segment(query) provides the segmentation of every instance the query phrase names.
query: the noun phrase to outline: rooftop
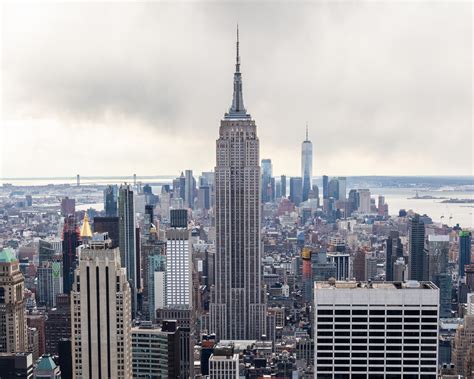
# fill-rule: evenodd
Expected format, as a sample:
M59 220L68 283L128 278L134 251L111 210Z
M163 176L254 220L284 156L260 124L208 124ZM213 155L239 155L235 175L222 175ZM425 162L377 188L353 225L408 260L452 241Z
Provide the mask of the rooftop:
M436 290L437 288L433 283L428 281L424 282L413 281L399 282L368 282L346 281L336 281L332 282L328 281L322 282L315 282L315 289L355 289L353 290L362 289L406 289L431 289Z
M17 261L17 259L13 249L9 248L4 248L4 249L0 251L0 263L11 263Z

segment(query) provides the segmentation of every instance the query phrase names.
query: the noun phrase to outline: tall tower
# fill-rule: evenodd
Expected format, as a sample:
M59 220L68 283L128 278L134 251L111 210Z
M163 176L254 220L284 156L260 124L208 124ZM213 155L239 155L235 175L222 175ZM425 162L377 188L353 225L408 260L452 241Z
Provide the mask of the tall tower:
M76 249L80 244L80 237L79 230L76 223L75 217L72 215L68 215L65 219L64 227L63 232L62 249L63 257L63 290L65 294L69 294L70 292L73 281L73 273L77 263L77 254Z
M260 213L260 186L259 145L255 122L247 112L243 104L242 81L240 70L239 43L237 28L237 39L236 70L234 75L233 102L220 124L219 137L216 143L215 192L216 253L215 262L215 282L210 309L210 329L217 334L218 339L256 339L266 332L266 307L261 278Z
M27 325L26 318L26 301L24 297L24 278L19 268L19 262L11 249L3 249L0 253L0 352L5 353L25 352L28 351Z
M425 228L423 220L421 220L419 214L416 214L410 218L408 224L408 230L409 236L408 241L409 245L408 246L410 263L409 266L410 280L419 280L417 281L427 280L428 276L428 264L424 246L425 232Z
M126 268L126 273L128 281L129 281L132 294L132 314L135 315L137 308L137 279L136 244L135 215L133 192L129 185L122 185L119 190L118 202L119 226L119 244L121 260L121 265Z
M308 195L311 190L312 186L312 142L308 138L308 127L306 124L306 139L302 143L301 168L301 175L303 182L302 190L303 188L302 200L304 201L308 200Z
M131 302L130 289L126 276L125 269L120 266L120 254L117 248L111 250L111 240L105 238L106 234L96 235L81 252L78 267L75 271L75 279L71 293L72 337L73 370L75 378L120 378L125 379L132 378Z

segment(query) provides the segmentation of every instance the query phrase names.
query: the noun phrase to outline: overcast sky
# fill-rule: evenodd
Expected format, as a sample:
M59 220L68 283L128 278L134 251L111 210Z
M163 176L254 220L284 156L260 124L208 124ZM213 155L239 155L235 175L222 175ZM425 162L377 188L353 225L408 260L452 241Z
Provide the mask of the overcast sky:
M472 2L355 1L302 3L288 2L221 3L213 2L162 3L3 3L1 24L2 114L0 177L118 175L174 175L189 167L197 172L213 169L215 162L215 145L220 120L231 104L235 51L235 26L239 23L244 95L245 106L257 123L262 158L272 158L274 174L300 175L300 148L308 121L314 153L313 175L471 175L473 171L472 78Z

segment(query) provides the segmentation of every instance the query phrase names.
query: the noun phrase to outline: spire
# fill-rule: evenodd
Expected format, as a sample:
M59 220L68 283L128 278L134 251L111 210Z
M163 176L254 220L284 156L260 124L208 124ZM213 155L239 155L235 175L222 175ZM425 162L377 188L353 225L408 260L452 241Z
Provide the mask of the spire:
M83 239L86 238L90 238L92 237L92 233L91 228L89 222L88 214L86 211L85 213L82 226L80 231L80 235Z
M236 49L236 73L239 73L240 71L240 62L239 45L239 28L237 23L237 32Z
M237 35L236 44L236 66L234 76L233 95L233 99L232 104L229 110L225 115L225 119L250 119L251 117L246 111L243 103L242 80L240 69L240 64L239 41L239 29L237 24L237 30L236 37Z
M306 122L306 141L310 140L308 138L308 122Z

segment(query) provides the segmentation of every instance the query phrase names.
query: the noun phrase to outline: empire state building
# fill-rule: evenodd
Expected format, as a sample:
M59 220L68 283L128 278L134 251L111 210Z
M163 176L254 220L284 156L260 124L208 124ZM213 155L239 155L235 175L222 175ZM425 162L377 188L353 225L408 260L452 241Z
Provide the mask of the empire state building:
M255 122L247 112L243 104L242 79L240 70L239 39L237 28L236 59L236 69L234 74L233 95L232 105L221 121L219 131L219 137L216 144L215 191L215 215L216 237L215 285L213 289L210 307L210 331L216 333L218 339L259 339L266 331L266 309L265 296L261 279L260 204L260 185L259 146Z

